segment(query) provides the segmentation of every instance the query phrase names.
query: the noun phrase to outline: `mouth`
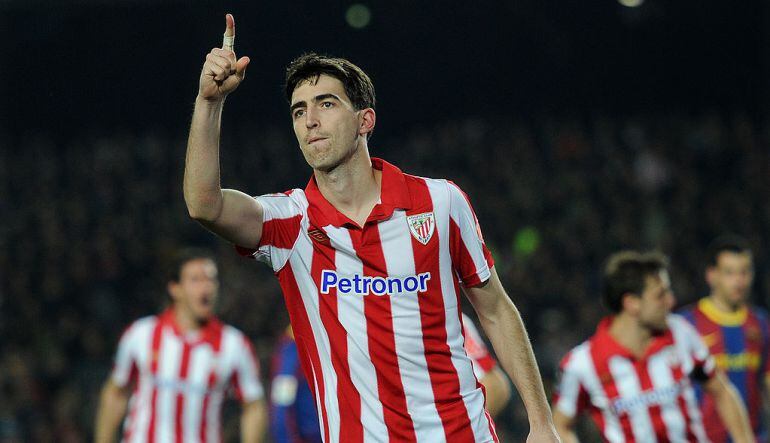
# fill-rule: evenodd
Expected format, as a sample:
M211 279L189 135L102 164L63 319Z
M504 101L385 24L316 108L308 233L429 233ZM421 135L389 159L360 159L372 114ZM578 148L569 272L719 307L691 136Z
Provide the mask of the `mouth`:
M308 144L312 144L319 141L324 140L327 138L325 137L315 136L317 137L312 137L308 139Z

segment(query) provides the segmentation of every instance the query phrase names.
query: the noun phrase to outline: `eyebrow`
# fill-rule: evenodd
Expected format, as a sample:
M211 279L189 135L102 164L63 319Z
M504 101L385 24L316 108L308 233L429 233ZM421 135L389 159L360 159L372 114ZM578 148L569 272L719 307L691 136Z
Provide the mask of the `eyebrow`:
M315 103L322 101L326 99L332 98L338 101L341 101L339 97L334 94L330 93L322 94L316 96L311 100ZM300 101L291 105L290 112L293 112L297 108L306 106L308 104L304 101Z

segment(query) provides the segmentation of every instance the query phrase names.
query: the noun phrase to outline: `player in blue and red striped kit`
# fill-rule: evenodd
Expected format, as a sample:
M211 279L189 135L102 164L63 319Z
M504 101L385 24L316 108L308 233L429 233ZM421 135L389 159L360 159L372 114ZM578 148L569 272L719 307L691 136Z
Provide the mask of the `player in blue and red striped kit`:
M289 326L274 350L271 365L270 432L275 443L321 443L322 439L314 397L303 374L296 345L291 327Z
M706 272L706 278L712 293L681 313L696 327L714 357L718 366L725 371L745 402L758 443L768 441L767 430L762 421L762 391L770 386L770 366L767 361L770 348L768 317L764 310L750 304L749 299L754 272L752 254L745 240L735 237L723 237L714 241L709 250L709 262ZM698 392L707 434L713 443L730 442L726 430L717 416L714 401L708 395Z

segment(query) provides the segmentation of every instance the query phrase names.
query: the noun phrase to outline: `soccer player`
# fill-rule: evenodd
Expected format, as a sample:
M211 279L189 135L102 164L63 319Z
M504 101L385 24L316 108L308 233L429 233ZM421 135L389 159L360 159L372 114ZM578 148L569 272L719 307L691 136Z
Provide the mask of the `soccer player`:
M604 272L604 303L614 313L599 324L595 335L569 352L560 366L560 379L554 403L554 421L564 442L577 442L577 437L573 429L578 415L585 411L590 412L605 442L653 442L660 441L683 442L708 442L698 408L692 385L696 381L717 400L718 420L724 423L735 442L754 442L746 411L736 391L723 373L716 368L712 357L692 326L682 317L670 313L674 300L665 258L660 254L626 251L610 256Z
M309 386L300 369L298 350L289 326L274 351L272 366L270 430L275 443L309 443L322 441L316 409ZM487 410L493 418L500 412L507 403L511 395L509 381L498 366L496 361L489 351L471 319L463 313L465 348L473 363L474 373L485 389Z
M765 311L748 303L754 274L752 253L746 241L738 237L726 236L714 240L709 249L706 279L712 292L693 306L681 312L695 327L714 356L718 367L725 371L731 381L737 388L747 408L757 440L765 442L768 437L762 422L762 392L770 382L768 319ZM729 437L726 430L718 420L716 399L707 393L697 390L708 437L715 443L727 442Z
M239 85L251 60L247 57L236 58L231 48L236 29L231 15L227 15L224 49L215 48L205 57L188 142L183 190L190 216L272 268L281 284L304 371L316 399L324 441L353 443L364 441L497 442L492 419L485 413L483 392L463 347L459 296L462 287L473 304L505 370L512 378L526 406L530 423L529 442L558 442L536 363L520 314L502 287L467 197L453 182L409 176L387 161L370 157L368 142L376 123L374 88L367 74L347 60L307 54L294 60L287 69L286 95L290 102L289 113L300 148L313 173L306 188L253 198L241 192L220 187L219 154L220 121L225 97Z
M261 442L267 421L257 362L248 339L234 327L222 323L213 315L218 289L217 267L209 252L186 248L178 253L171 268L167 289L172 301L171 307L161 314L142 318L131 324L120 340L112 373L102 389L95 427L95 443L112 443L129 404L130 410L125 421L122 442L221 442L221 408L228 390L232 389L243 404L240 421L242 442Z

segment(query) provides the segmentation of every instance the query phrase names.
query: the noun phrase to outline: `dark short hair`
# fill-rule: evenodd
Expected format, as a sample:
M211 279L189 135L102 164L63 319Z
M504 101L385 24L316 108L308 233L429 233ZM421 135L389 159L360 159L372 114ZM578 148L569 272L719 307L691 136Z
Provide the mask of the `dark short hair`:
M656 252L621 251L610 256L605 266L603 277L604 282L603 295L603 301L607 308L618 314L622 309L622 301L625 294L632 294L641 295L645 287L647 276L656 276L659 272L668 268L668 260L663 254Z
M295 59L286 67L285 90L286 97L289 102L294 91L301 82L311 80L316 81L320 75L326 75L336 78L343 84L345 92L356 110L370 108L375 109L375 92L373 84L368 75L360 68L348 60L341 58L329 57L310 52L303 54Z
M167 281L179 282L181 277L181 272L183 268L188 262L200 259L207 259L216 262L213 253L203 248L191 247L181 249L175 252L168 264L167 273Z
M719 237L712 241L708 248L707 256L708 258L708 266L717 266L719 255L725 252L737 253L738 254L745 253L752 254L748 241L741 237L733 234L727 234Z

